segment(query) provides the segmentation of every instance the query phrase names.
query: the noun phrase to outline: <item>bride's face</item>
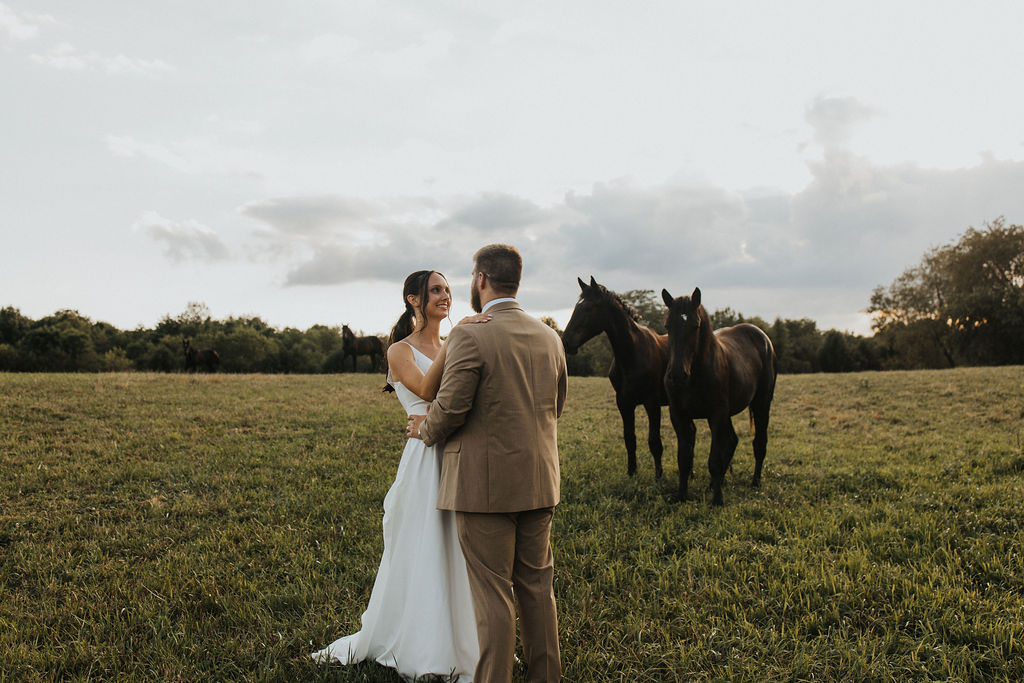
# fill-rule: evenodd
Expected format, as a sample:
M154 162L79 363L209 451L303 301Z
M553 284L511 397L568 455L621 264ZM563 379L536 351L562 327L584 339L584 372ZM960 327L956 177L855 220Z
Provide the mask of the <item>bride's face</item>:
M451 300L451 293L450 288L445 278L438 273L431 273L427 289L427 300L423 310L428 319L442 319L448 317Z

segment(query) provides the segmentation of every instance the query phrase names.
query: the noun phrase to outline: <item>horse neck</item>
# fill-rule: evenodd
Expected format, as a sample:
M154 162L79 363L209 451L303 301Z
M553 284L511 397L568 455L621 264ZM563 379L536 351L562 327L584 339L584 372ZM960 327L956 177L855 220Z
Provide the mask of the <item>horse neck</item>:
M701 324L699 330L697 362L710 363L720 347L720 343L715 334L712 322L710 317L701 306L699 313L701 320Z
M638 344L641 334L639 326L633 319L622 310L617 307L613 307L605 330L608 336L616 361L621 365L630 365L635 357L634 351Z

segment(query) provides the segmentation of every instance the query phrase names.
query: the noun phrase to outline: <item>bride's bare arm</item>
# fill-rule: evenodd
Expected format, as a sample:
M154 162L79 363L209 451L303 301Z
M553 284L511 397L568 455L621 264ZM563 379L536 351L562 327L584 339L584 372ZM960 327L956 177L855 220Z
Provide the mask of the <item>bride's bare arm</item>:
M446 343L442 344L440 351L433 361L427 372L423 373L416 364L412 349L406 344L394 343L387 351L389 368L392 378L400 382L423 400L431 401L435 398L441 382L446 354ZM477 314L462 319L458 324L485 323L491 319L490 314Z

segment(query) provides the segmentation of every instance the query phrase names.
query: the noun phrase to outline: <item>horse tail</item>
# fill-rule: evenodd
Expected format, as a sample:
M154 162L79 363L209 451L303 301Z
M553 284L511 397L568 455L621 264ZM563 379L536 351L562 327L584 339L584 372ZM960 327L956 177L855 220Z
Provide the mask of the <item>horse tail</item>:
M385 384L381 388L381 392L390 393L395 391L389 380L389 371L387 358L386 353L382 359L383 370L386 378Z

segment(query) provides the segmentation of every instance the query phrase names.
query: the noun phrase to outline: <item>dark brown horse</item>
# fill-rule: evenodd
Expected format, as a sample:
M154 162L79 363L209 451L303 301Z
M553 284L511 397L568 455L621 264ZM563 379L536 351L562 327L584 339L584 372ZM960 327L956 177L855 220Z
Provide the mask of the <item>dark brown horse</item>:
M627 455L627 472L631 477L636 472L635 407L643 404L649 420L648 444L654 460L656 477L662 477L661 406L667 404L664 383L668 354L668 337L655 332L640 323L638 313L617 294L598 284L592 275L589 286L580 278L581 296L562 335L563 344L567 353L574 354L582 344L602 332L608 335L615 356L608 375L616 394L616 402L623 424L623 434Z
M693 419L707 419L711 434L711 444L708 464L714 505L723 505L721 488L725 472L732 460L738 441L731 417L748 407L752 427L755 464L752 486L759 487L766 450L769 415L777 374L776 356L771 341L760 328L746 323L714 331L710 318L701 303L701 290L696 287L691 296L675 298L664 288L661 295L669 309L667 323L670 351L664 381L669 401L670 415L678 440L679 499L686 500L688 480L692 471L696 430Z
M183 347L185 358L185 371L197 371L204 370L207 372L216 372L220 362L220 358L218 352L212 349L197 349L191 346L191 341L187 338L183 340Z
M347 325L344 325L342 331L343 350L342 367L348 357L352 356L352 370L356 371L357 356L366 355L370 356L372 370L376 370L385 357L384 342L376 336L356 336Z

